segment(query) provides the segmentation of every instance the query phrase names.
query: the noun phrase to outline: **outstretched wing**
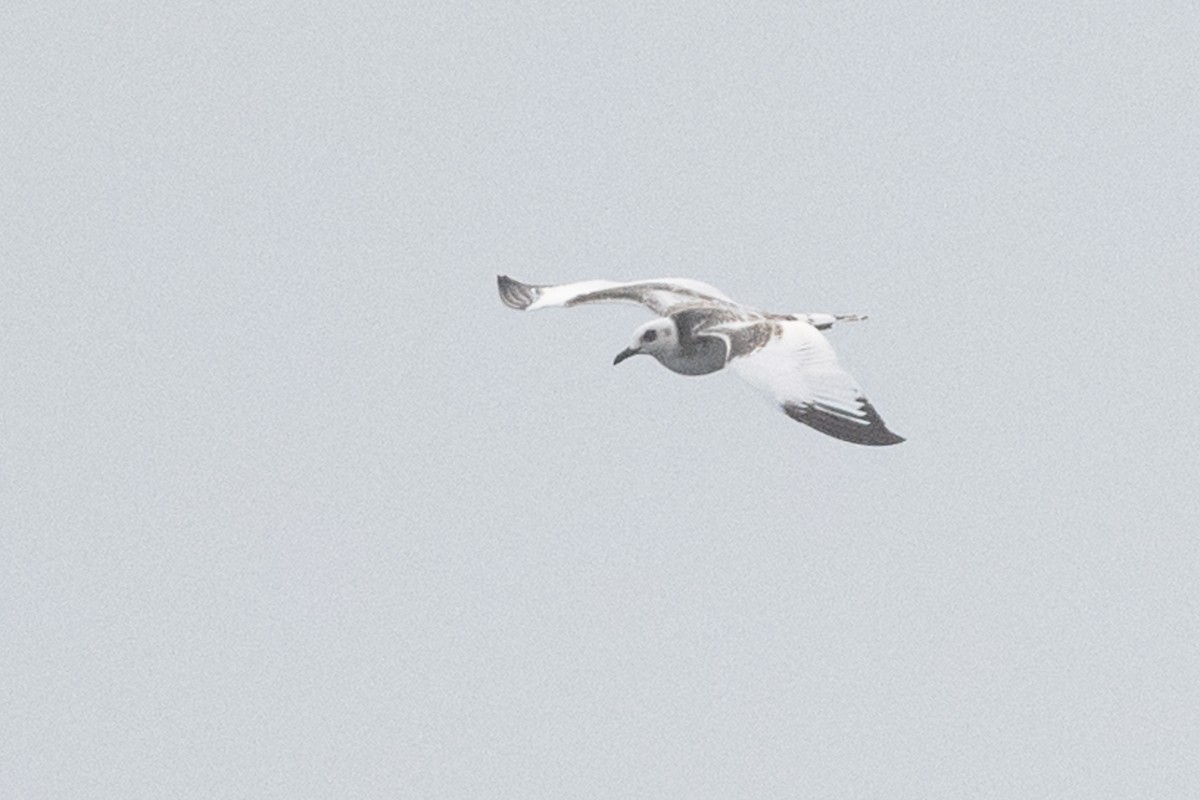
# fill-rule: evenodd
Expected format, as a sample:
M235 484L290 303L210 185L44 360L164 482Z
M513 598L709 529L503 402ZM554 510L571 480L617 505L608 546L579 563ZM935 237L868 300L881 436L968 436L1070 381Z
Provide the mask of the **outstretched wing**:
M816 327L802 320L772 320L768 325L776 326L768 337L750 328L730 329L726 334L731 340L729 367L746 381L771 395L788 416L823 433L848 442L875 446L896 444L905 440L889 430L850 374L840 366L832 347ZM749 346L739 347L739 339L750 340Z
M715 303L733 306L737 305L718 290L704 283L688 279L668 278L622 283L604 280L595 280L559 285L530 285L502 275L497 278L501 300L508 306L520 310L534 310L550 307L568 307L592 303L619 302L643 305L662 317L683 306L699 303Z

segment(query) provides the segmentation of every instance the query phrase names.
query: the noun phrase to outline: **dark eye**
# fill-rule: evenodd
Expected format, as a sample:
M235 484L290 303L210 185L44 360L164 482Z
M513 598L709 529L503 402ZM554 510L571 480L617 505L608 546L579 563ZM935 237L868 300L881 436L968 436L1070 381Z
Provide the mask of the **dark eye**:
M642 341L647 342L652 342L656 340L657 336L657 332L653 330L649 330L643 334Z

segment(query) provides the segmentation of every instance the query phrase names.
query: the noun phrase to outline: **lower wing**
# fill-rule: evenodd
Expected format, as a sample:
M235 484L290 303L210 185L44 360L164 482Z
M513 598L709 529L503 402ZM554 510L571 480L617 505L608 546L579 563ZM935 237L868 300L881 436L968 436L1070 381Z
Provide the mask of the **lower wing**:
M848 442L874 446L897 444L905 440L889 430L850 374L839 365L833 348L816 327L802 320L772 320L769 324L776 325L769 337L757 336L760 345L739 356L736 340L730 350L733 355L727 366L748 382L769 394L788 416L823 433ZM730 330L729 335L736 339L739 333Z

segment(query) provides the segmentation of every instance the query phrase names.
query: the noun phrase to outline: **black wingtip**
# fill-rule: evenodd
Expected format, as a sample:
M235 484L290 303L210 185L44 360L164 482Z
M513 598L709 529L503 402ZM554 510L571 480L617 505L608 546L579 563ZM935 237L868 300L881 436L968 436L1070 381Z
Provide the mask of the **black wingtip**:
M512 279L506 275L497 275L497 281L500 297L506 306L519 310L525 310L537 297L536 287Z
M866 446L887 446L902 443L906 439L889 430L872 405L863 398L858 398L860 406L860 415L851 416L840 410L820 403L785 404L781 407L789 417L837 439Z

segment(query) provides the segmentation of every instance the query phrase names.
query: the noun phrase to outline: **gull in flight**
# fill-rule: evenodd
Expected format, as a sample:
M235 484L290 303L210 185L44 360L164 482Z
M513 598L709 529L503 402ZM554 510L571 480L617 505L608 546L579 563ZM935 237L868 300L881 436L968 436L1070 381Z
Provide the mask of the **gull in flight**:
M833 349L822 333L836 322L864 319L854 315L767 313L743 306L707 284L689 279L666 278L620 283L600 279L559 285L530 285L502 275L497 277L501 300L509 307L523 311L609 302L641 304L658 316L636 329L631 344L615 357L614 365L636 355L651 355L671 371L685 375L705 375L728 367L746 381L768 394L787 416L832 437L857 444L876 446L899 444L905 439L890 431L852 377L839 365Z

